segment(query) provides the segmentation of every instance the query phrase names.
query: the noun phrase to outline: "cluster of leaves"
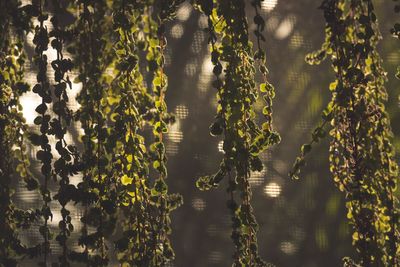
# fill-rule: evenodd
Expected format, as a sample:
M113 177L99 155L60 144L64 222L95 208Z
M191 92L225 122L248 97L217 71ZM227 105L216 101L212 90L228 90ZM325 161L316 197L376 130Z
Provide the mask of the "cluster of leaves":
M2 21L0 65L1 99L0 103L1 149L12 157L1 157L1 211L4 211L1 221L1 265L16 266L18 255L43 256L38 265L46 266L53 261L50 248L54 233L48 222L54 218L49 204L56 199L61 207L61 219L59 223L59 233L54 237L62 249L55 266L71 266L72 262L84 263L88 266L106 266L110 261L109 244L114 243L118 258L123 266L163 266L175 257L169 239L171 232L170 212L183 203L180 195L168 193L165 147L163 138L168 126L175 119L167 111L165 100L167 78L164 72L164 53L166 42L164 35L164 23L173 17L181 1L113 1L78 0L70 3L37 1L22 7L16 1L6 1L2 11ZM32 145L39 147L35 157L40 161L41 183L34 179L29 171L29 160L24 156L26 143L23 139L26 129L18 100L19 96L30 88L22 82L24 70L23 38L29 29L31 17L36 19L34 31L34 60L37 70L37 82L31 91L39 95L41 102L36 108L38 115L34 120L35 128L28 135ZM42 209L34 211L21 211L12 204L11 180L16 174L25 179L29 191L39 187L43 202ZM67 207L71 201L85 209L81 220L83 225L78 244L83 247L82 253L72 250L69 238L74 229L71 213ZM33 248L24 247L17 235L17 227L28 228L32 222L41 218L39 230L44 241ZM82 89L77 98L81 108L75 113L69 108L68 89L73 88L68 73L75 67L79 75L74 82L82 82ZM68 144L65 137L74 121L80 122L84 131L80 153L73 144ZM48 51L55 49L56 57L51 63L54 74L54 85L48 75ZM73 13L78 14L72 28L67 28L63 22L63 15ZM82 172L83 180L76 186L70 183L70 177ZM65 57L64 49L68 44L68 50L74 57L74 61ZM147 62L147 71L143 75L139 66ZM49 20L54 28L50 32L45 25ZM52 197L53 187L57 184L52 182L58 182L58 189ZM14 164L18 164L17 168L18 174L13 172ZM153 134L145 132L146 127L152 129ZM53 145L58 156L52 154ZM49 6L53 16L49 19ZM120 238L115 240L114 236L120 234ZM150 81L147 86L144 76ZM18 38L10 38L17 33Z
M55 238L62 248L62 253L59 257L60 266L70 266L69 257L68 238L73 230L71 213L66 207L69 201L76 200L76 188L70 184L70 177L78 173L80 162L79 156L76 146L66 143L65 136L74 116L68 106L69 99L67 89L72 89L72 84L67 73L72 70L73 66L71 59L65 58L63 53L65 42L70 39L71 34L60 25L60 21L65 10L63 6L57 0L52 1L53 9L53 15L51 19L53 29L48 36L53 38L51 44L52 48L56 50L57 56L55 60L50 63L54 71L54 85L53 96L57 99L52 102L52 110L57 117L52 119L50 133L55 136L56 140L55 147L60 157L54 163L54 174L59 181L59 188L57 194L53 197L60 203L61 207L60 211L62 218L59 223L60 232Z
M39 95L41 99L41 103L37 106L35 110L39 115L35 119L33 123L39 127L40 133L36 134L32 133L30 137L32 144L41 148L36 152L36 157L41 163L41 181L40 192L43 200L43 204L40 213L43 220L43 225L39 227L39 231L43 238L43 242L41 246L40 252L43 256L43 260L38 264L41 266L47 266L48 258L50 251L50 241L52 237L48 223L53 217L49 204L52 198L49 188L49 183L53 174L51 146L48 138L51 133L51 127L50 123L51 119L47 105L52 103L52 95L49 81L47 75L47 71L48 59L45 53L48 49L49 43L49 36L47 28L43 25L48 19L48 15L43 10L43 2L39 1L36 5L31 5L39 24L35 26L35 33L33 41L35 48L34 64L37 68L37 73L36 77L37 81L32 90L35 93Z
M198 1L197 4L208 17L209 42L211 46L211 56L214 67L213 72L216 78L212 85L217 91L218 104L216 117L214 123L209 127L212 136L223 135L223 143L224 157L216 174L199 178L197 185L201 191L217 187L224 178L228 176L228 187L227 191L230 197L227 205L231 212L232 226L232 239L235 246L234 261L233 266L268 266L258 255L257 240L256 236L258 228L251 203L251 191L249 178L252 171L261 171L263 167L259 154L280 141L280 136L272 129L272 99L274 95L274 88L266 79L268 71L265 64L265 53L261 47L261 43L264 39L262 32L266 24L259 13L262 1L251 1L252 6L257 10L254 21L257 26L255 33L259 50L252 52L252 45L249 40L248 25L245 12L245 1L223 1L215 3L211 1ZM257 123L257 118L254 106L260 91L266 104L263 110L265 121L260 127ZM260 85L260 90L256 88L255 76L257 71L256 60L264 80Z
M54 14L50 20L53 25L53 30L49 32L45 24L49 17L44 10L45 6L44 2L40 1L29 6L33 17L37 17L38 25L36 25L34 38L35 50L34 62L37 68L37 84L33 87L32 91L40 96L42 102L34 109L39 115L35 118L34 123L39 129L39 133L29 133L32 145L40 147L36 154L36 158L41 162L41 172L42 176L40 190L43 201L42 209L38 212L44 221L39 230L44 240L40 247L40 252L43 256L43 260L38 265L47 266L50 260L50 243L54 235L49 226L49 220L53 220L53 215L49 205L53 199L57 199L61 206L61 214L62 218L59 224L60 231L55 238L62 248L62 253L59 257L59 265L64 266L69 266L69 251L67 241L73 228L70 212L65 206L72 200L76 200L76 188L69 184L69 178L79 172L79 157L76 147L66 142L65 136L73 118L72 112L68 107L68 97L67 88L72 88L72 84L67 74L73 67L71 60L63 57L63 47L70 34L60 26L59 19L63 12L63 8L57 1L53 1ZM47 72L48 66L48 59L46 53L50 46L56 51L57 57L51 63L54 74L54 86L49 80ZM59 190L52 198L50 186L51 180L59 181ZM55 141L55 149L59 155L58 159L53 159L51 139L54 135Z
M167 105L165 101L165 94L168 84L168 80L164 70L165 59L164 52L167 44L167 40L165 36L165 24L168 20L173 19L179 4L183 2L182 0L170 0L166 1L155 1L153 7L149 5L147 9L148 32L146 34L146 57L148 74L151 78L152 82L152 89L151 93L153 104L151 111L152 115L148 117L148 122L152 129L153 140L149 145L149 156L153 169L157 172L156 177L150 187L151 199L150 203L153 207L154 224L152 226L155 239L156 257L150 263L155 266L164 265L175 257L170 243L169 236L171 233L171 225L170 212L178 207L182 204L182 197L178 194L168 194L168 188L165 180L167 177L167 165L166 151L163 139L163 135L168 132L167 124L174 122L174 117L167 112ZM158 9L154 11L154 6Z
M108 109L107 104L104 100L109 84L104 74L112 59L110 42L105 41L110 39L112 29L111 22L106 19L111 13L106 1L76 1L75 8L79 14L72 31L76 38L69 51L74 55L74 64L78 70L77 82L82 82L82 89L77 98L80 108L75 115L75 119L79 121L84 131L82 138L83 147L81 168L83 175L82 181L77 188L78 201L84 210L81 220L83 226L79 244L84 248L82 252L72 252L72 260L79 262L83 262L89 265L107 266L109 259L107 253L108 249L106 238L111 236L115 229L116 222L115 215L116 211L114 207L117 203L115 187L112 186L113 182L111 160L113 152L108 139L109 135L107 120Z
M147 151L142 134L139 132L143 124L143 113L149 110L152 103L151 96L147 93L147 89L143 84L143 77L139 69L139 58L138 35L140 31L139 23L143 23L143 16L145 9L145 4L135 4L124 1L114 1L113 23L114 29L118 36L115 46L117 76L113 83L113 89L111 99L117 103L113 107L112 120L116 122L111 136L114 140L116 149L114 165L115 174L118 182L120 205L126 219L123 223L123 236L115 243L118 251L118 260L123 264L130 266L150 265L149 262L153 259L155 254L154 235L151 231L151 226L154 222L149 210L148 178L149 172L149 163L147 157Z
M316 142L325 135L324 125L331 124L330 135L332 139L330 145L330 168L335 182L340 190L345 193L348 212L347 216L353 228L353 244L359 254L359 265L364 266L398 266L400 253L398 224L399 226L398 201L394 195L398 178L398 167L395 161L393 148L390 141L392 137L389 120L384 104L387 99L387 94L384 85L386 78L376 46L380 36L372 2L368 0L324 0L322 6L326 22L326 39L321 50L307 56L306 60L311 64L317 64L327 56L331 56L332 66L337 78L329 87L332 94L332 100L324 111L323 117L324 123L314 131L312 142ZM296 161L292 175L297 175L304 162L304 156L311 150L311 144L302 146L302 154ZM357 265L347 257L344 261L346 266L353 266Z
M120 207L126 219L123 223L123 235L116 243L119 261L125 266L163 266L175 257L168 237L171 233L169 213L182 203L180 195L169 194L165 180L167 176L165 148L163 141L163 134L167 132L167 125L173 118L168 114L164 96L167 85L167 78L163 70L164 60L163 53L166 43L163 33L164 21L172 15L178 4L172 1L170 5L165 1L141 1L134 3L123 1L114 1L113 22L118 41L114 44L116 59L116 77L112 83L112 94L111 99L116 102L112 106L112 120L116 122L112 135L115 143L116 155L114 168L118 187ZM147 61L147 74L152 82L151 86L145 86L143 75L140 70ZM146 126L152 128L152 135L143 131ZM151 166L156 172L158 177L154 177L150 170ZM145 59L139 56L142 50L146 52ZM153 7L160 8L155 11Z
M31 191L37 188L38 182L33 177L29 169L30 164L26 154L26 146L24 139L27 129L21 112L22 108L19 102L19 97L29 90L29 86L23 82L25 56L23 48L23 37L30 29L29 19L31 15L28 8L23 8L18 1L2 1L0 4L0 35L0 151L4 154L0 158L0 259L0 265L5 266L17 266L17 258L27 255L33 256L37 254L39 247L28 247L21 243L18 237L18 229L28 229L37 218L37 211L23 210L15 207L12 200L13 190L12 188L18 176L24 179L27 189Z
M167 132L167 124L173 121L171 115L167 113L164 98L167 82L163 69L164 59L163 52L166 41L162 35L163 23L172 17L180 1L139 1L133 2L121 0L111 4L106 1L77 1L82 12L77 19L75 33L79 36L71 50L75 55L75 62L79 70L78 80L82 83L83 87L79 97L80 109L76 117L80 121L85 133L82 139L84 145L83 158L83 181L78 187L87 197L80 199L86 211L82 219L84 226L80 243L86 249L81 253L73 253L74 258L91 264L104 266L109 262L107 240L114 242L118 259L123 266L161 266L173 259L174 254L168 237L171 233L169 213L182 203L180 195L168 194L165 179L167 175L165 149L162 134ZM153 127L153 137L145 131L145 127ZM143 75L141 67L147 61L147 72ZM96 227L97 231L92 233L87 232L89 226ZM151 165L159 174L157 179L150 169ZM112 240L112 233L121 236L116 240ZM153 82L148 85L145 80L146 75ZM143 50L147 53L145 59L141 56ZM121 229L115 229L117 223L121 225Z

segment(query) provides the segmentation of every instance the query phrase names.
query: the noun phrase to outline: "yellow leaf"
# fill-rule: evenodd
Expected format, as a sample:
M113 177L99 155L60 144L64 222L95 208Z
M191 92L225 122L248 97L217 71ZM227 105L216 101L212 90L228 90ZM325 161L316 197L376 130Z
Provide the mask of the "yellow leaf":
M335 90L338 83L337 79L335 82L330 83L329 87L330 91L334 91Z
M115 104L119 102L119 97L107 97L108 104L111 105Z
M352 236L353 240L356 240L354 241L359 240L359 236L358 232L354 232Z
M136 201L136 200L140 202L141 200L142 202L142 196L141 198L140 193L138 189L137 187L135 191L137 192L129 191L127 193L130 197L131 195L131 201L133 205Z
M127 185L131 184L133 180L133 179L127 176L128 175L123 175L121 178L121 183L126 186Z
M139 144L140 147L143 153L144 152L145 154L146 150L146 146L143 144Z

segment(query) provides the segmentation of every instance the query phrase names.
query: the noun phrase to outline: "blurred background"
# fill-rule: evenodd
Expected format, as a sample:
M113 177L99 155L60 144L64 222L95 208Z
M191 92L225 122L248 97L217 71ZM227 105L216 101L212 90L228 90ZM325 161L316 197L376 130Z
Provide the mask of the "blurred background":
M266 49L271 82L276 87L276 97L274 103L274 124L282 138L281 144L262 154L265 170L251 174L251 184L253 191L253 204L260 227L258 238L260 254L266 261L282 267L339 266L343 257L354 255L351 245L350 229L347 223L343 196L334 186L328 167L328 139L316 146L308 158L300 180L290 180L287 175L302 144L310 140L312 130L320 121L320 113L330 99L328 85L334 79L328 60L320 66L308 66L303 59L307 53L319 48L324 38L324 18L319 7L321 0L263 0L262 13L266 23L264 50ZM167 100L169 110L176 114L176 123L170 127L167 140L168 163L170 192L178 192L183 195L184 205L172 213L173 228L172 241L177 259L168 266L185 267L231 266L233 247L230 237L231 222L226 205L226 184L222 183L217 190L202 192L195 187L195 182L198 177L216 172L222 156L222 140L210 136L209 127L215 114L216 104L215 90L209 85L213 79L212 68L207 41L207 18L192 8L186 1L177 11L177 19L168 24L168 44L166 62L169 84ZM399 82L394 77L395 69L400 63L399 43L390 36L390 29L397 19L393 10L394 5L390 1L374 0L383 37L379 47L389 79L387 86L389 94L388 110L392 119L396 150L400 149L400 116L398 104ZM40 195L25 190L22 181L15 195L16 204L22 208L39 208L41 204ZM34 110L40 100L34 93L27 93L21 100L28 124L33 126ZM40 241L40 234L35 227L21 234L25 243L34 244ZM73 212L75 230L72 237L74 244L80 233L79 206L70 205ZM54 216L51 226L57 231L60 216L57 202L51 203ZM80 88L80 84L75 84L70 94L71 108L76 110L78 106L74 99ZM68 135L69 141L78 143L79 127ZM247 1L250 28L254 29L253 19L254 11ZM33 34L29 34L27 42L28 51L33 51ZM54 241L51 246L55 256L61 251ZM35 84L35 75L33 71L27 78L31 84ZM72 183L78 183L82 177L73 177ZM56 56L48 51L49 61ZM33 266L28 261L21 266ZM33 162L32 167L39 168L38 164ZM49 77L53 75L49 64ZM33 157L36 153L34 147L31 152Z

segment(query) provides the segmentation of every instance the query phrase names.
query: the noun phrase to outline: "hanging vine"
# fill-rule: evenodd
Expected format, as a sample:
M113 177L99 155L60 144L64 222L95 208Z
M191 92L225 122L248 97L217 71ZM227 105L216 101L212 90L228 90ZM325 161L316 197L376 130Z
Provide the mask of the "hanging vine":
M148 62L148 69L149 73L152 77L152 94L154 103L153 116L149 122L152 127L154 139L149 148L150 161L158 176L152 185L151 192L153 204L155 208L153 214L153 220L155 244L155 250L158 254L154 266L164 265L169 262L174 258L174 253L169 238L171 231L171 225L170 212L179 207L182 203L182 197L178 194L169 194L166 181L167 175L167 162L166 151L163 137L168 131L168 123L174 122L174 118L167 112L167 105L165 101L165 95L168 84L168 80L164 69L165 61L165 49L167 44L167 40L165 36L165 23L169 20L174 18L177 9L182 0L175 0L161 1L155 1L154 7L148 6L148 25L147 43L148 43L146 58Z
M109 261L106 238L113 233L116 221L109 209L110 203L116 203L115 194L111 185L110 155L107 145L108 132L106 122L107 118L106 114L105 93L109 86L104 74L108 66L112 60L111 45L108 41L111 33L110 24L107 18L110 9L105 1L83 1L77 1L78 17L74 29L74 33L77 38L74 44L70 49L75 56L75 63L79 71L77 82L82 82L82 89L78 97L78 101L81 106L76 115L82 126L84 133L82 137L83 147L82 164L83 174L83 181L78 185L79 199L84 208L84 213L81 219L83 224L82 233L79 244L85 248L82 253L72 252L73 261L84 262L88 266L106 266ZM88 227L95 227L96 231L91 232Z
M104 245L97 238L100 233L102 220L99 214L114 214L116 210L116 203L120 203L119 207L127 219L123 224L123 236L115 244L119 252L118 257L121 263L136 266L160 266L171 260L173 255L167 236L170 232L169 212L182 202L179 195L167 195L166 184L162 181L153 182L149 177L149 164L155 167L158 161L165 169L165 154L161 155L162 162L154 158L156 153L147 150L144 137L139 134L146 122L158 129L156 106L153 98L144 85L138 62L140 49L152 47L152 59L160 58L157 45L158 39L142 39L139 44L139 34L149 36L154 26L152 0L132 3L125 1L117 1L112 4L114 28L118 42L114 44L115 54L113 52L115 73L110 90L91 92L101 86L91 86L105 70L104 68L110 60L103 59L102 65L92 61L105 57L97 45L91 45L92 52L83 49L85 45L93 43L97 36L101 36L101 28L96 28L98 35L93 35L95 25L93 16L99 19L103 16L95 12L97 6L82 2L82 13L78 19L76 31L80 41L74 51L78 53L80 72L79 80L84 84L80 98L81 108L78 115L85 131L83 138L85 149L83 161L87 164L84 169L84 182L79 186L86 189L82 192L91 192L91 200L100 204L101 211L97 207L89 210L82 220L88 226L91 217L97 216L100 224L96 233L89 235L85 229L80 242L87 248L82 254L74 253L74 257L80 260L104 264L108 263L102 251ZM97 178L98 186L95 195L92 189L93 183L91 176L98 176L102 165L104 180L102 185ZM89 260L89 248L97 248L100 252L100 258ZM168 116L159 112L158 118L165 126L168 121ZM101 157L100 152L105 154L101 165L93 163ZM171 9L178 4L173 3L159 10ZM162 140L156 142L157 148L164 147ZM87 79L90 75L97 75L94 79ZM109 123L113 124L112 128L105 129ZM159 214L161 209L164 214L160 220ZM104 138L100 140L99 129ZM94 48L99 49L93 53ZM98 108L93 111L93 106ZM102 142L102 148L98 149Z
M114 28L118 36L118 41L115 45L117 75L113 83L113 95L110 101L116 102L113 111L112 119L115 123L114 130L111 135L115 140L116 154L113 167L116 171L120 207L124 213L126 219L123 223L123 236L115 242L118 253L118 259L125 266L153 266L156 259L155 243L152 224L150 197L148 175L149 177L149 166L144 138L140 132L145 122L143 118L144 113L148 111L153 104L151 96L147 93L147 89L144 85L143 77L139 69L139 52L138 43L144 41L139 39L140 28L144 22L143 17L146 2L132 3L122 0L114 2L114 11L113 16Z
M262 171L263 165L258 154L280 141L280 137L272 128L272 111L271 107L274 89L266 80L265 54L261 49L262 31L264 27L264 21L258 13L260 1L252 1L252 5L256 10L255 22L257 26L256 34L258 47L258 51L253 55L248 33L248 24L246 18L244 1L228 1L217 3L210 1L198 1L198 5L208 17L211 49L211 56L214 67L213 72L216 77L213 86L218 92L218 104L216 120L210 127L211 135L224 135L223 145L224 155L219 171L215 175L202 177L197 182L197 186L202 190L207 190L218 186L224 177L228 177L228 191L230 198L228 205L232 215L232 239L235 245L234 261L233 266L268 266L258 255L256 232L258 228L251 203L251 190L249 182L251 171ZM267 121L262 124L261 128L257 125L254 104L258 97L255 81L255 60L259 61L259 68L266 81L260 85L260 91L265 94L263 98L267 104L262 111ZM226 62L225 70L221 62ZM239 193L239 201L235 195ZM217 43L220 35L221 42Z
M73 69L72 60L64 57L64 47L66 40L70 39L70 33L60 26L60 19L65 9L57 0L52 2L54 15L51 19L53 30L49 33L49 37L52 37L51 45L56 51L57 55L56 59L52 61L51 65L54 71L54 96L58 99L53 102L52 110L57 117L52 119L49 132L55 136L56 140L55 147L60 157L54 163L54 173L60 178L58 192L54 197L61 205L61 214L62 218L59 223L60 230L56 238L62 249L62 253L59 257L60 266L70 266L69 257L70 250L67 242L70 235L74 228L72 224L71 212L66 207L68 203L73 200L77 202L77 191L76 187L70 184L70 177L78 173L79 165L79 156L75 146L67 143L65 139L66 134L73 118L72 112L68 106L69 99L67 89L72 89L72 83L69 78L68 73Z
M5 266L17 266L17 259L26 255L32 257L36 255L38 251L38 247L26 247L20 240L18 236L18 229L28 229L36 219L37 215L36 211L24 210L20 209L15 206L12 200L13 192L13 180L17 180L19 176L24 179L27 190L31 191L37 189L38 185L38 181L33 177L29 169L30 164L26 154L26 145L24 139L27 131L25 122L22 116L22 107L19 102L20 96L29 90L29 86L23 81L24 73L25 54L23 48L23 37L31 28L29 21L33 11L31 6L22 7L19 2L11 1L2 1L0 4L0 35L0 150L5 156L0 156L0 211L1 215L0 222L0 265Z
M347 216L353 228L353 244L359 254L359 265L364 266L399 266L399 241L397 200L394 194L398 177L398 168L394 158L393 148L390 141L392 137L389 120L384 104L387 99L387 94L384 85L386 78L376 46L380 36L377 25L377 21L372 2L368 0L324 0L322 6L326 22L326 40L321 50L311 54L306 59L311 64L317 64L327 56L331 56L332 64L337 79L329 86L332 93L332 99L325 111L323 125L331 124L332 128L330 132L332 139L330 146L330 169L334 177L335 182L341 191L345 193L348 212ZM293 174L298 174L300 166L304 164L304 156L312 147L308 145L302 147L302 154L295 163ZM346 266L355 266L356 262L346 257L344 261ZM313 133L313 142L317 141L323 136ZM316 131L324 131L322 127L318 127Z
M42 266L47 266L50 252L50 241L52 237L49 226L49 220L52 220L53 216L49 204L52 200L51 193L49 189L49 183L52 177L52 159L51 146L48 137L51 134L50 129L50 123L51 117L48 111L48 105L52 103L52 97L49 82L47 76L47 64L48 66L47 55L44 53L48 50L49 40L49 36L47 28L44 24L48 19L48 15L44 11L44 4L41 0L37 3L36 8L38 11L37 17L38 23L35 28L35 33L33 41L35 45L35 52L34 63L37 68L37 82L33 88L33 92L39 95L41 99L41 103L37 106L35 110L39 115L35 118L34 123L39 126L40 135L32 134L31 137L33 144L39 146L40 148L36 154L37 159L41 162L41 173L42 177L40 190L41 192L43 203L41 210L41 215L44 221L43 225L39 227L39 231L43 238L43 242L41 248L43 259L39 264ZM35 5L33 1L31 5Z
M273 85L268 81L268 70L266 62L266 54L262 48L261 42L265 42L265 37L263 36L263 32L265 28L265 22L263 18L260 14L261 2L264 0L255 0L251 2L251 4L255 11L254 22L256 26L254 33L256 37L257 46L257 50L255 54L254 53L254 58L258 64L258 69L261 74L263 78L263 83L260 84L260 91L263 95L263 99L265 103L265 105L262 112L264 117L265 122L262 125L262 131L263 135L259 135L257 142L253 145L253 149L259 145L261 145L265 142L264 138L271 138L271 144L268 145L279 143L280 139L279 135L275 132L273 128L272 109L272 102L275 96L275 89ZM255 165L256 167L258 159L253 162L254 167Z

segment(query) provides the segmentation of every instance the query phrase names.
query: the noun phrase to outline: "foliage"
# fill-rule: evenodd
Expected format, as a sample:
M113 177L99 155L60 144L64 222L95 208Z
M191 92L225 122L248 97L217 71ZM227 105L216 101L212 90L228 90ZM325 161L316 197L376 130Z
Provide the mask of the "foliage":
M182 195L169 193L165 136L175 119L168 111L166 99L168 80L165 69L167 43L166 32L167 23L175 18L175 13L184 0L98 0L52 1L38 0L24 6L19 1L5 0L0 2L0 151L7 156L0 157L0 266L15 266L26 257L38 257L39 266L73 266L80 263L89 266L109 266L116 258L122 266L167 266L175 257L171 242L171 212L182 204ZM331 125L330 167L335 183L346 196L349 220L353 227L353 243L360 256L358 262L349 258L343 258L344 266L398 266L400 253L398 201L394 194L399 173L391 143L392 134L385 106L387 95L384 85L386 78L376 46L380 38L376 17L371 0L324 0L322 6L326 22L326 39L321 49L307 56L309 64L317 64L330 55L336 79L329 87L333 97L324 111L322 124L313 131L311 142L303 146L290 176L296 178L314 144L325 138L327 125ZM198 178L196 185L201 191L216 188L225 179L227 183L228 202L232 227L231 237L235 247L232 266L270 266L259 257L257 239L258 227L251 202L252 192L249 181L252 172L263 170L260 154L281 141L273 126L272 107L275 90L269 79L265 53L263 49L265 22L260 12L262 0L229 0L225 1L193 0L192 4L208 17L207 31L214 77L212 86L216 91L218 104L215 118L210 127L211 136L222 136L224 155L216 174ZM33 128L28 129L21 113L20 96L31 90L24 81L25 46L26 35L33 29L34 58L36 82L31 91L40 97ZM21 210L12 201L14 184L22 178L28 190L40 192L42 208L35 210ZM40 243L29 247L20 240L18 231L39 225ZM83 249L74 251L72 204L82 210L81 222L83 226L77 244ZM27 151L28 145L33 146L41 170L37 180L31 172ZM81 83L82 88L76 99L80 107L75 111L71 108L70 93L73 83ZM254 9L254 47L251 41L245 6ZM80 142L69 142L67 136L75 125L82 128ZM50 227L54 212L53 205L59 205L61 216L57 231ZM49 247L56 241L62 250L55 260ZM261 116L257 113L256 102L260 97L264 101ZM398 38L400 27L397 23L391 33ZM81 180L76 186L71 180L81 175ZM71 72L76 70L77 76L73 82ZM53 51L56 58L49 59Z
M165 180L167 176L166 165L165 147L163 141L163 134L167 132L167 124L169 120L164 99L167 82L167 78L163 70L164 60L163 52L165 48L166 42L163 34L164 22L175 8L174 3L167 6L165 1L153 3L160 9L152 12L152 3L149 1L135 4L117 0L114 4L114 28L118 36L118 41L115 46L117 76L113 83L113 98L117 103L114 108L115 130L112 135L115 140L117 149L114 169L119 171L117 173L121 207L125 215L124 230L122 238L115 243L119 252L118 257L121 263L131 266L162 266L173 259L174 255L168 236L171 232L169 212L181 204L181 197L177 195L169 195ZM143 76L139 69L143 62L139 55L142 50L146 51L147 70L152 80L151 90L144 85ZM143 134L143 128L146 124L153 129L153 137ZM150 174L150 166L158 173L158 177L153 179Z
M94 265L107 266L109 259L107 253L108 249L105 238L113 233L115 225L114 213L112 209L108 209L107 201L116 202L116 194L111 185L112 182L110 160L111 151L107 150L107 140L108 134L106 122L107 118L103 99L108 86L106 79L103 74L108 66L110 59L111 46L105 41L110 35L111 24L105 19L109 13L106 1L77 1L77 9L79 14L72 31L76 38L70 50L75 56L75 65L79 70L77 81L82 82L82 89L78 97L80 108L74 116L80 122L84 131L82 138L83 145L82 160L82 169L83 177L82 181L78 186L78 201L83 206L84 212L81 220L83 224L82 233L78 243L85 249L80 253L73 252L72 257L73 261L84 262L90 266ZM88 227L93 227L96 231L90 231Z
M30 28L29 20L30 16L29 8L23 8L18 1L4 1L0 3L0 48L0 150L3 154L0 158L0 211L1 215L0 222L0 264L6 266L16 266L18 258L25 254L32 256L37 253L37 248L33 247L29 248L22 244L18 237L18 229L25 229L29 228L36 218L36 211L18 209L14 204L12 200L13 192L13 180L19 176L24 179L27 189L32 191L36 189L38 184L37 180L33 177L29 169L29 161L26 155L26 145L24 137L27 129L21 112L22 108L19 102L19 97L29 90L29 86L23 81L25 56L23 49L23 37Z
M258 50L254 54L252 50L252 45L249 40L248 27L245 11L245 1L227 1L216 3L209 1L198 1L198 5L208 17L209 42L211 46L211 56L214 67L213 72L216 77L213 86L217 91L218 102L217 113L214 123L210 127L210 132L212 136L223 135L223 144L224 156L218 171L215 175L202 177L196 182L200 190L207 190L218 186L222 179L228 176L228 187L227 191L230 197L227 204L231 212L232 226L232 239L236 248L233 266L267 266L258 254L256 235L258 228L251 203L251 190L249 180L251 171L261 171L263 166L258 154L280 141L280 137L272 128L272 99L274 95L274 88L266 79L267 70L265 64L265 54L262 50L260 42L265 39L261 33L266 23L257 11L261 6L261 1L252 1L253 6L257 12L254 20L257 25L256 31ZM259 94L255 81L256 65L255 60L259 61L259 69L265 80L260 86L260 90L266 103L263 112L265 121L260 128L257 124L254 106ZM238 194L240 200L235 200ZM220 77L224 75L224 80Z
M117 217L126 219L119 222L122 226L122 236L114 242L118 255L118 260L125 266L155 266L164 265L174 257L168 237L171 231L170 226L169 212L181 204L180 195L167 195L167 186L164 180L167 176L165 150L161 134L166 132L170 117L167 113L163 95L166 87L166 77L162 70L163 60L164 39L161 34L162 23L173 15L177 3L143 1L132 3L125 1L116 1L110 6L106 1L94 3L82 1L81 6L83 13L76 22L76 34L80 35L72 49L76 54L76 64L80 69L79 81L84 85L79 98L81 106L77 116L86 132L82 139L84 144L83 163L84 180L78 187L91 196L80 199L88 211L81 221L86 225L80 243L86 250L81 254L74 253L74 258L95 265L107 265L109 259L105 239L109 239L114 232ZM141 50L147 51L148 70L147 75L153 76L152 86L146 86L140 67L140 56ZM142 132L147 125L154 128L154 143L150 144L151 137ZM159 179L155 179L149 171L150 165L160 173ZM86 226L97 226L97 232L89 234ZM108 69L114 69L113 75L106 74ZM106 20L107 15L112 15L113 21ZM156 11L152 9L153 5L161 7ZM97 251L96 257L90 255ZM118 40L110 44L109 40ZM89 44L90 50L84 49Z
M292 175L297 175L304 162L304 156L310 151L312 143L317 142L324 136L324 126L329 123L332 127L329 134L332 138L330 145L330 167L334 180L340 191L345 193L348 212L347 216L353 228L353 244L358 252L361 266L399 266L399 243L397 199L394 194L398 177L398 168L391 143L392 136L389 119L385 109L384 103L387 99L387 94L384 85L386 78L376 46L380 36L372 2L368 0L355 0L351 1L333 0L325 0L321 6L326 22L326 38L321 50L308 55L306 59L310 64L318 64L327 56L331 57L333 69L336 75L336 80L329 86L332 93L332 100L324 111L322 125L314 131L312 142L302 147L302 154L296 161ZM348 258L344 260L346 266L355 266L354 262Z
M36 14L39 24L35 28L35 35L33 41L35 45L35 52L34 63L37 68L37 84L33 87L32 91L40 96L42 102L34 109L40 115L35 118L34 123L39 126L40 134L32 134L31 139L32 143L41 148L36 152L36 157L41 163L41 173L42 177L41 181L40 192L43 200L43 204L41 209L40 214L44 222L42 226L40 226L39 231L43 238L43 242L41 246L40 252L43 256L43 261L39 262L39 266L47 266L48 258L50 251L50 241L52 237L48 223L53 217L49 204L52 199L51 193L49 189L49 183L51 180L53 172L51 147L48 136L51 134L52 130L50 125L51 115L49 114L47 105L52 103L52 98L50 86L47 75L47 67L48 61L45 52L48 48L49 42L48 28L44 26L44 22L48 20L48 15L43 10L44 7L42 1L39 1L38 5L31 6L36 10Z
M56 50L57 54L57 58L50 63L54 71L54 78L53 93L56 99L53 103L52 110L57 117L52 119L50 123L51 128L50 133L54 135L56 139L55 147L59 155L58 159L54 161L54 173L59 180L59 188L57 193L54 197L61 205L61 214L62 218L59 223L60 232L55 238L59 243L62 248L62 253L59 257L60 266L70 266L69 259L70 250L67 242L70 235L74 228L71 222L72 220L70 213L66 206L72 200L76 200L76 188L70 184L70 177L78 173L79 155L75 146L66 142L65 136L73 118L72 112L68 106L69 99L67 89L72 89L72 84L67 73L72 70L73 65L71 59L65 58L63 53L65 43L70 37L70 33L63 28L60 24L61 17L63 13L63 6L57 1L52 1L54 15L50 18L53 25L53 30L49 33L49 37L53 37L51 44L52 48Z

